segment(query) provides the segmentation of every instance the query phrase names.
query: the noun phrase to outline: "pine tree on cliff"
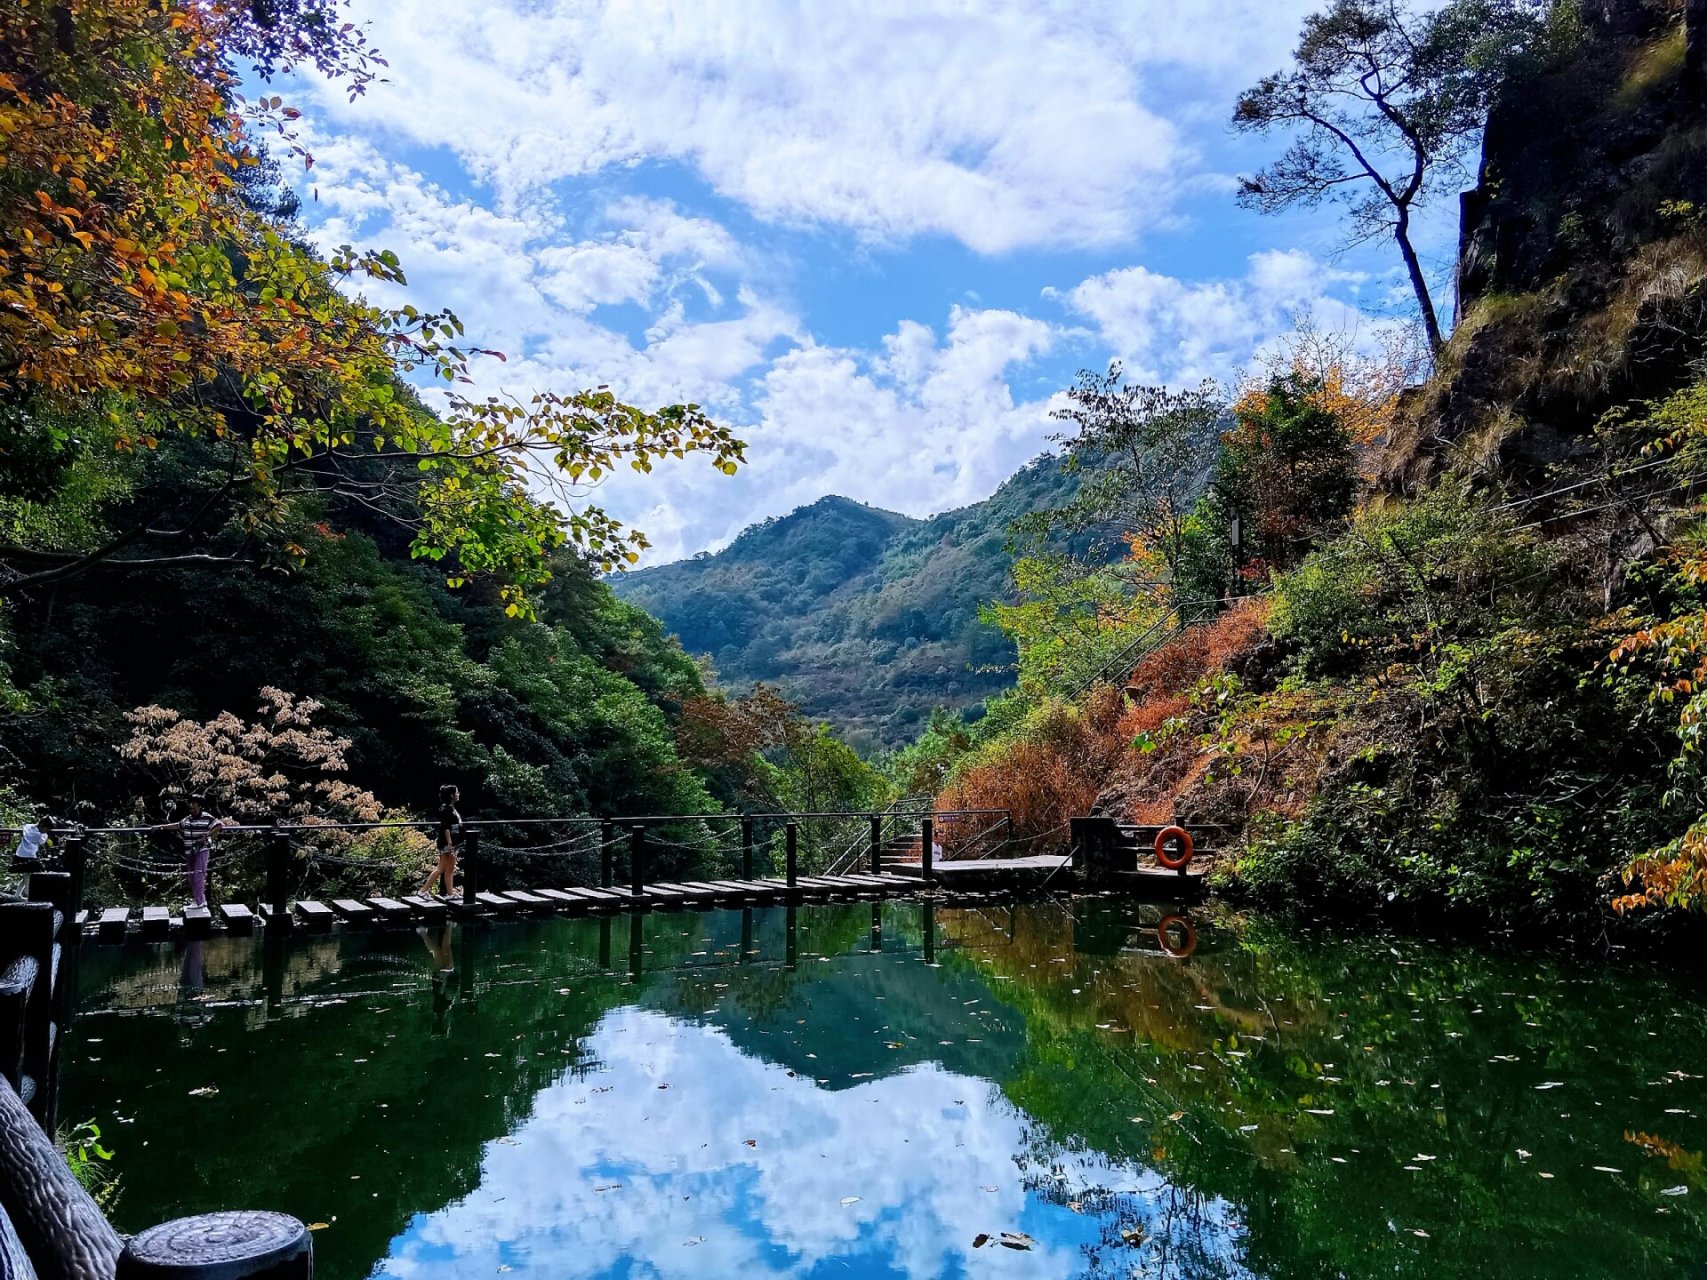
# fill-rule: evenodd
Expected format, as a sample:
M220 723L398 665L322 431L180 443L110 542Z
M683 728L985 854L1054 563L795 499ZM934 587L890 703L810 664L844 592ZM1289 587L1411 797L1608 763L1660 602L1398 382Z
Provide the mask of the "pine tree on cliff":
M1467 175L1466 161L1483 127L1489 106L1514 67L1543 51L1553 30L1548 7L1533 0L1457 0L1432 13L1414 13L1408 0L1335 0L1328 9L1305 20L1292 68L1267 76L1239 97L1232 122L1240 131L1290 134L1288 149L1254 176L1241 179L1240 203L1266 213L1336 201L1349 209L1348 245L1391 234L1402 257L1431 347L1438 352L1444 336L1413 238L1415 214L1435 195L1458 187Z

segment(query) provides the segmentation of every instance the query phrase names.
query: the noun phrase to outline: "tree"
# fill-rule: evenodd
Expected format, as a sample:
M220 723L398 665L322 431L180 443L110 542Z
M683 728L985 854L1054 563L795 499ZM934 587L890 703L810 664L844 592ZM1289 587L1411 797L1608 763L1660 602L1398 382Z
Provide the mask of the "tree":
M0 598L87 572L252 562L270 553L305 554L291 527L307 499L331 497L367 508L410 533L416 554L441 565L455 584L477 575L499 580L507 607L524 614L552 549L570 543L605 566L633 557L645 539L585 502L587 487L622 462L646 472L657 457L703 450L726 473L743 459L743 445L691 404L649 413L623 404L607 389L506 400L463 393L480 348L467 343L455 315L351 297L365 282L406 283L395 254L342 248L321 260L267 219L240 178L260 162L251 136L266 129L309 162L289 130L297 113L275 95L243 98L240 63L262 79L306 62L362 91L379 59L326 0L238 4L223 0L94 0L74 6L38 1L0 7L0 135L7 139L0 181L0 409L49 468L28 499L48 507L62 496L51 480L173 443L200 480L201 499L171 511L140 501L87 507L73 539L51 536L65 520L17 519L12 528L38 535L0 545ZM402 381L411 374L446 386L442 411L430 413ZM131 465L104 495L146 498L142 465Z
M987 624L998 628L1014 642L1018 657L1018 687L1024 695L1033 698L1070 689L1096 675L1132 638L1135 629L1156 623L1161 613L1155 603L1143 594L1135 597L1116 564L1088 574L1071 565L1062 555L1018 558L1013 565L1015 600L986 604L979 615Z
M1105 374L1082 370L1076 385L1067 392L1068 405L1052 415L1074 425L1075 430L1052 438L1064 451L1063 469L1079 478L1079 490L1066 505L1026 515L1013 524L1015 535L1044 546L1058 534L1090 534L1098 557L1105 562L1112 547L1123 547L1158 554L1167 570L1176 570L1187 547L1191 510L1206 486L1217 449L1224 400L1212 382L1184 392L1126 383L1120 363L1113 362Z
M1296 372L1271 378L1265 388L1248 390L1233 407L1238 426L1225 436L1213 483L1219 509L1241 520L1246 543L1267 566L1286 567L1300 559L1312 540L1344 520L1351 509L1357 484L1351 435L1338 415L1326 407L1325 386L1316 379Z
M1399 248L1432 350L1438 351L1444 340L1426 277L1413 242L1414 215L1438 192L1455 190L1465 172L1465 161L1486 120L1488 109L1514 69L1543 52L1554 29L1542 12L1544 0L1455 0L1434 12L1414 13L1408 0L1335 0L1325 11L1305 19L1293 69L1269 75L1239 97L1232 121L1238 130L1257 133L1284 132L1293 137L1283 155L1240 184L1239 203L1266 213L1339 201L1350 209L1350 242L1359 243L1390 232Z
M169 805L193 794L205 795L217 812L249 824L265 824L279 819L307 825L339 821L377 822L389 815L372 794L344 780L350 740L313 723L322 704L272 687L260 689L260 705L252 722L226 711L203 723L188 719L176 711L156 705L139 707L125 715L131 726L131 737L115 748L120 758L138 765L158 786L160 799Z

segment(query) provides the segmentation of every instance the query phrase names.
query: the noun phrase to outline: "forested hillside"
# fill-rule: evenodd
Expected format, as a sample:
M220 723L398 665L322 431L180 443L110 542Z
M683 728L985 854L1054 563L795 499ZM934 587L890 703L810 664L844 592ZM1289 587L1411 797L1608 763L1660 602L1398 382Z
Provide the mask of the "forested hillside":
M1397 385L1348 344L1324 353L1317 334L1299 334L1282 366L1237 389L1207 496L1181 519L1145 502L1130 510L1134 545L1160 569L1157 589L1127 617L1068 639L1079 645L1195 617L1188 598L1220 593L1226 604L1085 695L1043 678L1024 683L973 726L939 721L897 761L907 785L937 785L946 804L1012 806L1019 824L1048 842L1074 813L1220 824L1225 888L1278 905L1600 929L1612 912L1698 905L1707 884L1707 824L1699 743L1707 680L1700 487L1707 422L1707 142L1707 16L1699 6L1614 0L1534 6L1462 0L1425 13L1346 0L1307 20L1293 65L1257 83L1235 106L1235 126L1275 137L1275 162L1243 182L1244 201L1265 212L1351 190L1348 235L1386 234L1408 264L1414 203L1452 199L1467 178L1456 325L1448 332L1423 273L1413 274L1433 370ZM1116 416L1165 440L1168 420L1134 400ZM1049 642L1010 614L1022 655Z
M619 575L611 583L619 596L657 616L690 654L709 654L721 679L736 688L760 681L774 684L812 715L828 719L862 748L897 744L917 732L937 706L976 713L986 698L1013 684L1014 646L997 628L980 619L981 606L1011 596L1013 558L1007 549L1010 524L1026 514L1067 502L1078 482L1047 456L1022 469L985 501L920 520L832 496L745 531L722 552Z
M91 823L171 818L187 792L205 791L216 811L250 821L360 819L430 809L442 783L459 783L467 810L484 815L710 811L739 800L766 808L785 802L804 758L836 758L840 779L861 796L878 785L844 749L781 705L732 706L647 614L616 599L598 575L635 558L645 539L588 501L587 485L619 466L645 472L661 456L731 472L743 462L743 444L690 403L645 412L599 390L540 388L527 400L488 396L475 380L495 357L427 298L391 305L407 283L404 264L388 250L316 252L298 223L292 183L312 160L281 98L255 90L296 66L364 92L384 64L331 0L286 5L23 5L0 9L0 457L0 819L52 813ZM842 799L819 769L812 784L826 805Z

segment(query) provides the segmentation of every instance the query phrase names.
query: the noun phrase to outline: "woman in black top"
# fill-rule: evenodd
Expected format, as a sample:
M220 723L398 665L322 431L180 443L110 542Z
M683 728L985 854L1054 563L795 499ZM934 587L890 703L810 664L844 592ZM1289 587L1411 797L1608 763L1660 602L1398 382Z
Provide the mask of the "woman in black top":
M452 784L440 788L441 807L437 823L437 865L421 890L422 895L430 894L436 884L442 884L443 892L448 896L455 896L454 878L456 871L456 842L461 836L462 820L455 806L460 800L459 789Z

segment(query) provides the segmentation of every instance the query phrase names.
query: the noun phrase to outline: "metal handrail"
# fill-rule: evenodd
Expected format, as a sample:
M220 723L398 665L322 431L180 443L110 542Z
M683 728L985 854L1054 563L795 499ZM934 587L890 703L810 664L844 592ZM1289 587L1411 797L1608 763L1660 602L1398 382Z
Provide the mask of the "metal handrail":
M868 852L868 834L862 832L829 864L823 874L828 875L843 874L849 868L856 865L862 852ZM935 797L914 795L897 798L880 813L864 815L869 818L877 818L880 822L885 818L920 813L921 807L932 803Z
M1164 616L1133 640L1124 646L1092 674L1070 688L1067 693L1068 698L1077 698L1096 685L1107 681L1124 664L1130 669L1144 654L1169 642L1185 629L1187 623L1175 620L1173 613ZM1167 634L1147 645L1163 628L1169 629Z
M1010 812L1006 817L976 833L960 846L959 855L954 859L944 858L944 860L957 860L966 861L983 859L1005 847L1011 840L1012 821ZM1006 830L1009 834L992 848L969 858L964 856L965 850L976 847L978 843L994 832Z

